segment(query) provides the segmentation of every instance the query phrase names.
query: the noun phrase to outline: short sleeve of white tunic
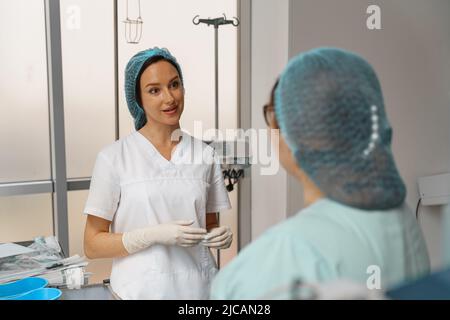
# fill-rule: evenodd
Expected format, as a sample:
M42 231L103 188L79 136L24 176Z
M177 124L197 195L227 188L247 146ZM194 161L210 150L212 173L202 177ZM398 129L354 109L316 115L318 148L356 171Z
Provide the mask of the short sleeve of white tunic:
M118 206L120 197L120 187L118 175L115 171L113 166L106 156L104 152L100 152L97 157L93 171L90 186L89 193L85 207L84 213L97 216L107 220L112 221Z

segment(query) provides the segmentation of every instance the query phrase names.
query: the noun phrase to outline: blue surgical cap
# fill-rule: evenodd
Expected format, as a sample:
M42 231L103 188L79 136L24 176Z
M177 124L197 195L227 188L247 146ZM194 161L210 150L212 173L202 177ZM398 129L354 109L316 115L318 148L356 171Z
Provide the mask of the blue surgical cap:
M138 130L144 126L147 121L145 113L142 107L137 101L136 92L136 88L143 65L150 59L156 57L160 57L171 62L175 65L180 77L181 82L183 85L183 78L181 69L175 57L165 48L161 48L155 47L156 48L149 49L139 52L132 57L126 66L125 75L125 92L127 104L130 112L134 120L135 129Z
M372 67L361 57L353 53L334 48L318 48L296 56L290 61L280 77L280 81L275 92L275 113L281 133L300 167L327 197L343 204L367 210L382 210L397 207L403 203L406 193L406 189L396 167L391 150L392 129L386 116L380 83Z

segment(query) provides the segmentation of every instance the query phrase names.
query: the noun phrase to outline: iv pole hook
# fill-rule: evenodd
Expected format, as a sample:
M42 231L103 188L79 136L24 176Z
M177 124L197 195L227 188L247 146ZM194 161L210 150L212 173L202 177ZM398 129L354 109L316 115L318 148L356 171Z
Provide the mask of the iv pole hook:
M192 21L194 25L196 25L200 24L200 20L199 19L196 21L197 18L199 18L199 15L196 15L193 19Z

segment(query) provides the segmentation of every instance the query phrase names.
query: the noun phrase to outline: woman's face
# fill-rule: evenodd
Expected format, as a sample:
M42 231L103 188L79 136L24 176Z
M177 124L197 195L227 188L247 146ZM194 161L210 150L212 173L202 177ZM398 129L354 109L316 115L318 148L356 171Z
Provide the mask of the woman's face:
M182 113L184 108L184 90L177 69L170 63L164 60L161 60L147 67L142 74L140 80L141 99L148 123L153 123L157 122L166 125L178 125Z

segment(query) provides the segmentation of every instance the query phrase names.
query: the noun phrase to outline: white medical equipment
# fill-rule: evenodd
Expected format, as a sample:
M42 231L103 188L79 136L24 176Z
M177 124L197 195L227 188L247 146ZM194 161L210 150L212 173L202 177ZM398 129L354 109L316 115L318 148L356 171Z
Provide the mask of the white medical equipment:
M419 177L418 180L419 192L421 200L421 205L439 205L448 204L450 201L450 173L443 174L423 177Z
M445 173L429 176L419 177L418 179L419 199L416 208L416 217L418 217L419 206L430 206L443 205L443 215L442 217L443 221L442 225L443 229L443 257L445 265L450 266L450 173Z

